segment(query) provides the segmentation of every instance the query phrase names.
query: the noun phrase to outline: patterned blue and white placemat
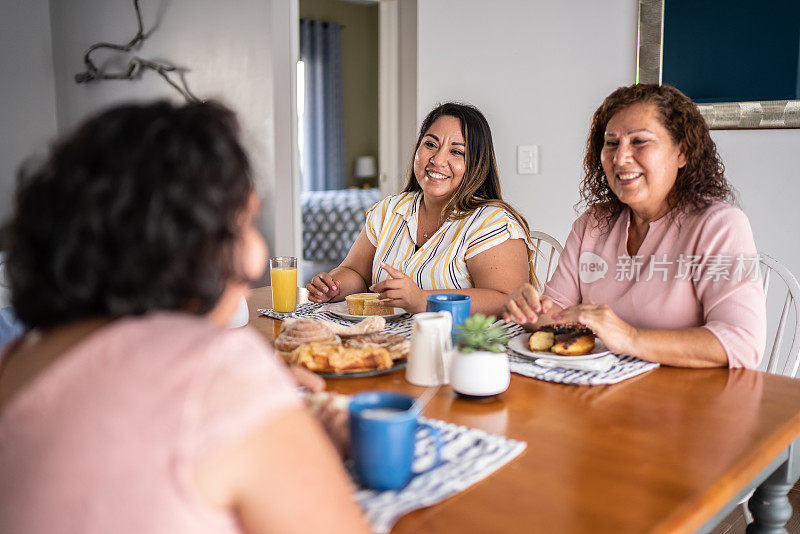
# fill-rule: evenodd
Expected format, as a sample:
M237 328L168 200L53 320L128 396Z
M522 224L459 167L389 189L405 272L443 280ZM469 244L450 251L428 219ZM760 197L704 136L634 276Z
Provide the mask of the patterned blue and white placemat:
M658 363L648 362L632 356L622 355L616 355L617 361L606 371L595 371L575 369L568 369L557 367L546 367L538 365L535 361L520 355L513 350L509 348L508 352L510 370L515 373L545 381L568 384L583 385L593 385L614 384L649 371L658 367Z
M299 304L294 312L286 313L277 312L272 309L258 309L259 313L275 319L282 320L289 318L296 318L314 316L324 304L308 302L309 303Z
M502 323L502 321L498 321L505 329L510 339L515 337L526 332L523 327L515 323Z
M309 317L318 319L322 319L347 326L351 326L357 323L340 317L335 314L322 309L324 304L310 302L298 305L295 312L287 313L280 313L270 309L257 309L260 314L276 319L283 320L289 318L294 318ZM409 314L404 314L398 318L387 321L383 331L402 335L408 338L411 338L411 330L412 316Z
M476 429L445 422L440 420L421 418L421 420L434 426L440 431L443 444L441 452L442 464L427 473L415 476L407 486L400 490L380 491L361 488L356 491L356 498L373 530L377 533L387 533L402 516L414 510L435 504L465 489L493 473L520 454L527 447L526 443ZM435 448L428 432L423 430L418 434L417 455L414 466L415 471L424 470L432 464L435 458Z

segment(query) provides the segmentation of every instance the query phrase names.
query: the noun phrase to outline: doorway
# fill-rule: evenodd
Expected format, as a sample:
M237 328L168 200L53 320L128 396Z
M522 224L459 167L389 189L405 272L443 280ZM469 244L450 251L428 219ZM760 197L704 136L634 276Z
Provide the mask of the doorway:
M403 174L398 165L401 134L399 117L400 101L400 6L398 0L298 0L297 21L307 25L309 20L339 25L341 53L342 103L342 179L334 186L304 183L302 174L309 162L318 152L308 153L306 119L308 97L309 65L304 64L302 41L297 55L297 93L292 100L296 111L295 167L300 170L294 176L294 190L300 192L294 196L296 254L301 260L300 284L304 285L318 272L330 270L341 262L364 224L364 214L369 207L385 196L398 192ZM408 14L413 7L415 27L416 0L402 7ZM405 101L416 102L415 94Z
M300 168L300 208L302 255L301 282L304 286L318 272L331 270L343 260L363 225L365 211L382 198L378 186L379 136L379 6L377 2L341 0L299 0L299 56L297 66L297 139Z

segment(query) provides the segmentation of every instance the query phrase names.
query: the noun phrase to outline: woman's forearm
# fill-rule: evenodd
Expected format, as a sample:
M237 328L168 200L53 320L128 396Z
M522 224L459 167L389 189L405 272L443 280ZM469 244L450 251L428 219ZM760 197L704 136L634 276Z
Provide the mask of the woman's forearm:
M630 354L646 360L672 366L704 368L717 367L726 367L728 363L726 352L719 340L706 328L697 327L681 329L637 329L635 334L631 340Z
M330 272L331 276L336 280L340 282L339 294L331 301L342 301L346 295L363 292L367 292L367 284L361 275L355 270L345 265L341 265Z

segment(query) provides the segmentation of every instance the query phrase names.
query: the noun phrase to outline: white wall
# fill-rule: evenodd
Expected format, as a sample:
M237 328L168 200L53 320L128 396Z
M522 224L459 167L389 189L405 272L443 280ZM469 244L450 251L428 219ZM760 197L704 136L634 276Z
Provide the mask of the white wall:
M479 1L427 0L419 2L418 31L418 62L419 122L437 102L455 99L472 103L485 113L493 131L505 198L521 209L533 228L553 234L563 243L575 215L584 146L592 112L614 88L634 82L637 15L637 0L569 1L562 2L513 0ZM796 236L800 221L795 203L800 196L800 130L759 130L755 131L714 131L712 135L726 164L728 177L741 194L741 205L749 216L759 249L774 255L800 276L800 241ZM541 160L539 176L516 174L516 145L539 144Z
M0 115L0 222L10 216L17 169L21 162L34 153L43 152L56 133L56 113L51 44L49 4L47 0L27 0L15 2L4 2L0 22Z
M796 129L781 130L723 130L711 131L726 168L726 176L738 191L741 206L749 218L759 250L776 258L788 266L795 276L800 277L800 210L797 206L797 200L800 196L800 130Z
M420 121L436 103L448 100L462 100L477 106L486 116L492 129L501 174L504 197L521 210L531 227L554 235L563 243L576 216L573 207L577 200L582 154L591 114L605 96L618 86L629 84L635 75L636 0L573 1L561 2L514 0L497 0L489 7L482 1L427 0L419 3L418 81ZM516 175L516 145L535 144L540 146L540 175Z
M215 98L224 102L238 113L254 168L254 177L259 191L264 199L262 226L274 251L276 206L292 202L277 202L275 195L282 194L291 199L291 176L276 177L276 123L284 119L274 101L277 83L289 95L290 77L288 73L279 78L276 73L285 68L285 62L275 62L273 40L275 17L289 17L282 9L273 10L271 0L241 0L231 3L212 0L172 0L157 2L142 2L145 31L155 28L151 36L135 54L145 58L167 60L187 70L186 77L193 92L202 99ZM154 72L147 72L137 81L102 81L79 85L74 82L74 75L83 70L82 55L91 44L101 41L120 43L129 40L137 29L131 0L75 0L68 2L54 0L51 4L52 41L55 64L55 87L60 134L68 131L88 115L111 104L129 100L167 98L179 102L183 98ZM127 65L130 56L100 49L94 57L98 64L108 63L121 69ZM282 35L281 51L289 48L288 35ZM287 21L282 21L277 27L288 27Z

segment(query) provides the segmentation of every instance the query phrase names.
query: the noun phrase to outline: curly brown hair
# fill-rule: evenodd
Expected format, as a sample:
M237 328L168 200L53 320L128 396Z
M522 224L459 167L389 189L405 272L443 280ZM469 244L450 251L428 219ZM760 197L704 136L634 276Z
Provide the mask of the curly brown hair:
M178 310L204 314L216 305L228 281L245 279L234 260L241 233L239 221L253 190L249 160L239 140L239 127L234 113L221 104L210 102L180 105L164 102L120 105L94 116L55 146L48 160L23 181L16 195L15 211L5 232L8 239L7 273L15 312L29 328L46 328L90 317L116 318L159 310Z
M724 176L724 167L706 123L695 104L679 90L669 85L645 84L635 84L627 87L620 87L609 95L594 113L586 145L586 151L583 165L584 175L580 188L581 201L577 204L595 212L602 228L607 229L626 206L614 194L607 181L601 163L601 152L603 148L606 127L611 118L619 111L637 103L649 103L655 106L660 122L669 132L674 143L678 144L686 159L686 164L678 170L677 178L667 198L672 216L704 208L716 199L736 204L736 193Z

